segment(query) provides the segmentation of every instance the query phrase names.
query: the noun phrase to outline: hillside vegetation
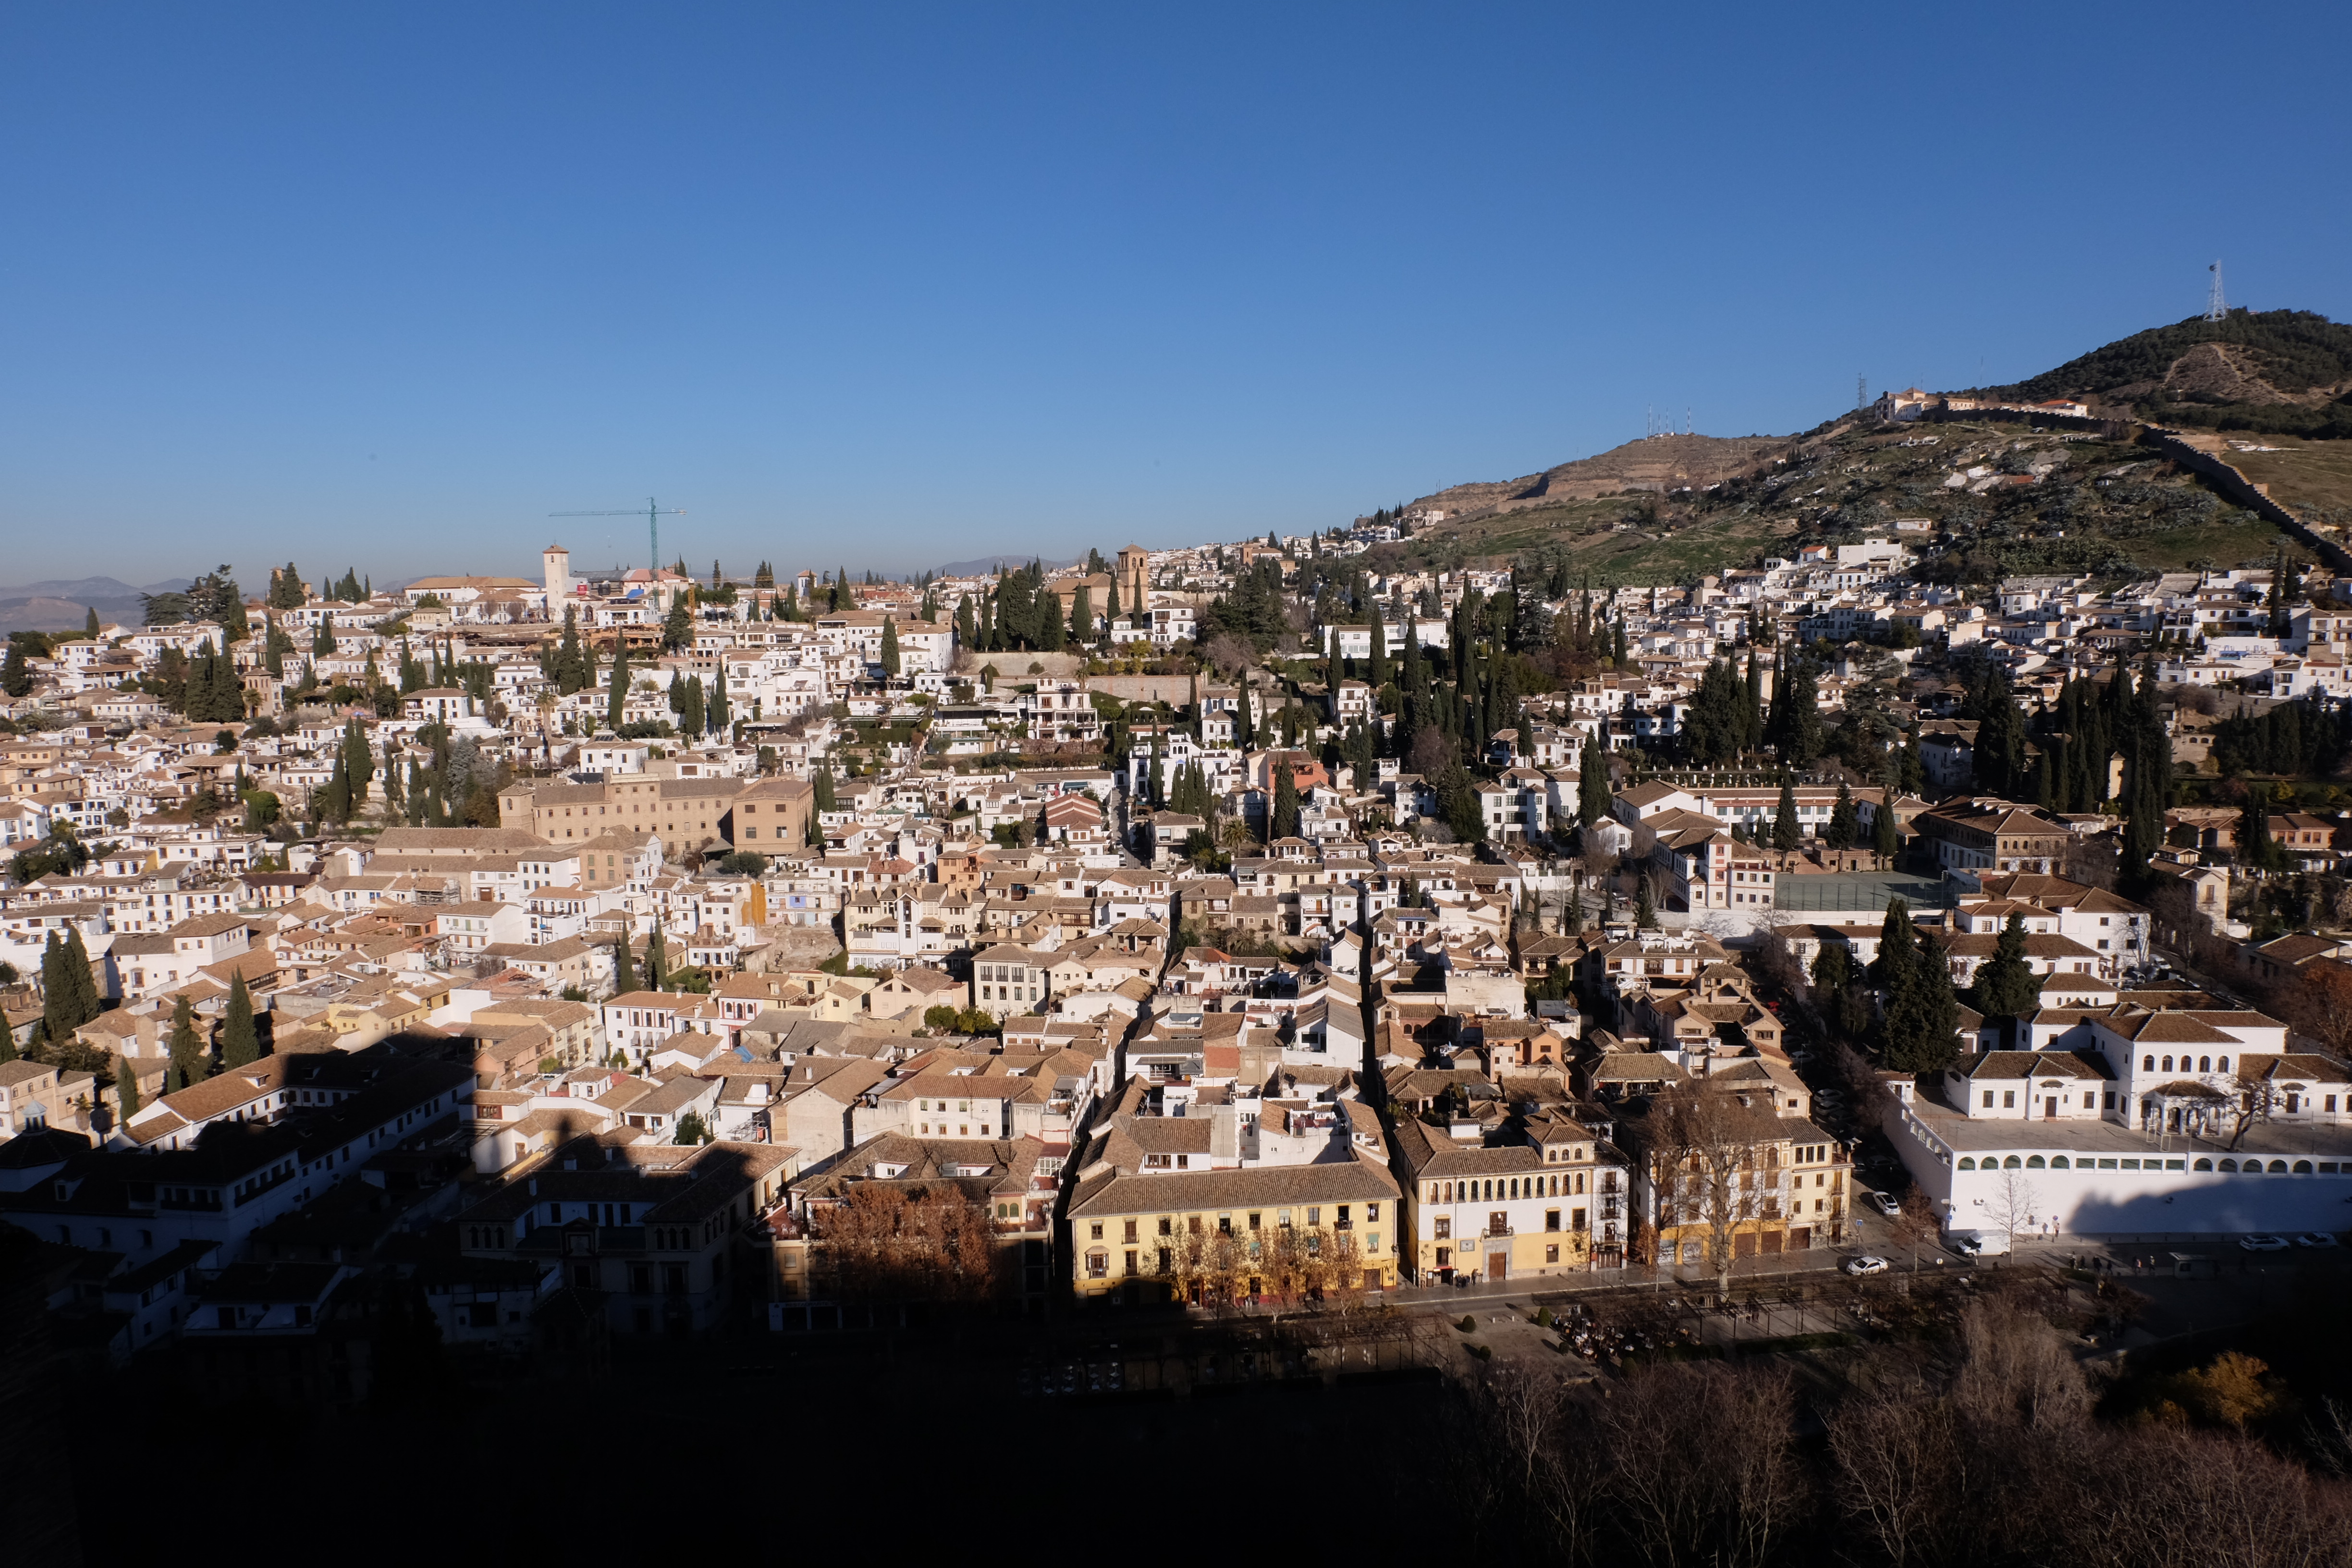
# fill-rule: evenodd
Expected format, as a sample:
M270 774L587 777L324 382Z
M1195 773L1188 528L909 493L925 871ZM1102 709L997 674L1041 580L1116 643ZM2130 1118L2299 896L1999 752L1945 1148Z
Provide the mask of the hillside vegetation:
M2036 432L1996 422L1889 426L1851 421L1776 445L1749 471L1706 488L1618 495L1450 519L1371 552L1369 564L1443 569L1518 559L1613 586L1680 582L1814 544L1885 535L1897 520L1925 520L1930 527L1906 534L1916 545L1945 544L1929 574L1979 584L2014 574L2067 572L2116 578L2164 570L2222 569L2272 559L2283 537L2269 522L2225 500L2199 477L2142 446L2070 432Z
M2193 318L2111 342L2033 378L2008 386L1981 389L1981 395L2021 400L2081 397L2153 422L2339 438L2352 437L2352 327L2307 310L2234 311L2219 322Z

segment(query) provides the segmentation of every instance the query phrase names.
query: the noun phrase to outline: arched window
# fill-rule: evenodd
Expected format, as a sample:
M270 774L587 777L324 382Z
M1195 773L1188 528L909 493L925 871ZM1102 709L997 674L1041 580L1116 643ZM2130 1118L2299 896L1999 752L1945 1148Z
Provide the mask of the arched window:
M2021 1162L2019 1156L2013 1154L2007 1157L2002 1163L2003 1168L2011 1169L2021 1168Z
M2213 1170L2213 1163L2210 1158L2200 1157L2192 1163L2192 1170L2200 1172L2210 1172Z
M2044 1158L2039 1154L2027 1157L2025 1163L2025 1169L2044 1169Z
M2210 1057L2200 1057L2199 1071L2203 1072L2211 1071L2211 1061Z
M2269 1163L2268 1169L2271 1173L2288 1173L2288 1168L2285 1160L2273 1159Z
M2151 1072L2155 1070L2155 1058L2151 1055L2144 1057L2143 1070Z
M2220 1162L2219 1166L2220 1172L2234 1173L2237 1170L2237 1163L2234 1159L2224 1157Z
M1974 1171L1977 1167L1973 1157L1962 1156L1958 1163L1958 1169L1961 1171Z
M2294 1162L2293 1168L2293 1173L2314 1173L2314 1169L2313 1163L2306 1160Z
M2069 1161L2067 1156L2062 1155L2052 1156L2049 1168L2062 1170L2069 1168Z
M2230 1069L2230 1059L2226 1055L2216 1058L2215 1070L2226 1074Z
M2168 1054L2162 1059L2162 1070L2168 1072L2172 1070L2173 1065L2173 1058Z

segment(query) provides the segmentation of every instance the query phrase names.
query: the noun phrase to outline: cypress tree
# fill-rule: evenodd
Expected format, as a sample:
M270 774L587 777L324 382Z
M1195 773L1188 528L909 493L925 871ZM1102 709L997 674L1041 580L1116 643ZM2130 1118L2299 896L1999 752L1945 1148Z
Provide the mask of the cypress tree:
M1599 734L1587 737L1580 764L1579 802L1579 824L1587 830L1610 815L1612 800L1608 781L1605 750Z
M131 1062L126 1058L119 1059L116 1071L119 1124L125 1125L136 1115L141 1107L136 1071Z
M1271 819L1269 825L1269 841L1297 836L1299 828L1300 800L1290 759L1286 753L1276 757L1274 765L1277 775Z
M1644 872L1637 878L1637 900L1635 911L1635 922L1637 929L1645 930L1655 929L1657 924L1649 878Z
M210 1076L210 1066L202 1042L195 1026L191 1002L184 991L175 999L169 1037L172 1088L186 1089Z
M660 920L656 918L649 939L646 958L646 982L649 989L658 993L665 989L667 959L664 934Z
M614 955L614 994L619 995L635 990L636 986L630 942L625 931L615 941Z
M86 947L79 927L68 926L65 941L65 961L78 1016L73 1021L76 1027L99 1016L103 1005Z
M1836 798L1825 834L1825 842L1831 849L1843 850L1853 847L1858 835L1858 811L1846 781L1841 776Z
M615 655L609 675L609 688L607 702L607 727L617 734L624 725L625 702L633 679L628 667L628 651L625 637L616 633Z
M1388 682L1390 671L1386 645L1386 630L1384 616L1379 602L1375 601L1370 605L1370 654L1367 666L1367 680L1376 697L1378 693Z
M1889 899L1881 929L1878 956L1868 968L1871 981L1891 994L1907 988L1915 980L1917 965L1916 932L1906 900L1899 897Z
M220 1037L223 1064L226 1068L242 1068L259 1058L260 1051L250 992L241 973L233 975Z
M1873 851L1883 868L1891 864L1899 848L1899 837L1894 804L1894 792L1889 789L1882 792L1882 801L1874 813L1873 834Z
M896 678L900 672L900 652L894 617L886 614L881 641L880 661L885 674Z
M1794 851L1801 841L1801 832L1798 818L1798 808L1793 791L1793 777L1784 773L1772 830L1772 847L1779 851Z

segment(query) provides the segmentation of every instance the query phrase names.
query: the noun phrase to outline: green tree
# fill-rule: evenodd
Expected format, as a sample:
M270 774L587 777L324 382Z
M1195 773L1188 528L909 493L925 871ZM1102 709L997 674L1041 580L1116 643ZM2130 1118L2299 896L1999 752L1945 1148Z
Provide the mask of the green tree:
M2234 855L2237 864L2249 870L2266 873L2283 870L2286 862L2284 848L2272 836L2267 822L2272 805L2262 788L2251 789L2242 808L2234 840Z
M1612 798L1609 785L1605 747L1599 734L1588 738L1582 750L1580 767L1578 819L1580 826L1588 830L1611 815Z
M662 925L657 917L648 941L646 954L646 983L649 989L656 992L665 991L667 980L665 936Z
M136 1070L131 1062L125 1057L118 1061L116 1072L116 1086L120 1122L126 1125L137 1113L141 1105Z
M0 689L11 698L20 699L29 694L33 685L33 677L26 662L23 644L12 639L8 642L5 658L0 658Z
M609 687L607 701L607 728L617 734L625 721L625 703L633 680L628 663L628 649L625 637L616 632L614 658L609 673Z
M894 617L886 614L881 640L880 662L886 676L896 677L900 673L900 652Z
M687 647L693 639L692 614L688 602L688 594L682 590L673 599L663 626L662 643L666 650L676 652Z
M1859 830L1857 807L1846 781L1842 776L1838 785L1838 791L1824 837L1826 844L1833 850L1852 849L1856 841Z
M1921 941L1908 980L1900 993L1889 996L1885 1016L1885 1064L1893 1070L1917 1073L1940 1071L1956 1059L1959 1004L1953 987L1947 953L1932 935Z
M232 1069L249 1065L259 1058L260 1050L251 995L242 973L235 973L219 1036L224 1068Z
M688 1145L707 1143L714 1141L698 1112L688 1111L679 1119L673 1142L678 1145Z
M1657 929L1657 922L1649 878L1645 873L1637 876L1637 897L1635 918L1637 929L1647 930Z
M1897 896L1889 900L1884 916L1877 957L1869 967L1869 976L1874 984L1890 994L1911 984L1917 965L1917 934L1906 900Z
M183 991L175 999L169 1036L171 1088L184 1090L211 1075L208 1055L198 1034L189 996Z
M1800 826L1792 776L1784 773L1772 830L1772 847L1784 852L1796 850L1801 840L1801 830Z
M1269 826L1269 841L1297 836L1299 826L1300 801L1290 757L1284 753L1274 760L1273 766L1276 775L1273 806Z
M1899 848L1899 837L1892 789L1884 792L1882 801L1874 807L1873 826L1873 851L1882 867L1891 865Z
M616 938L614 952L614 994L619 995L636 989L631 946L625 931Z
M2039 1006L2039 984L2026 958L2027 934L2022 916L2012 911L1997 941L1995 955L1980 966L1973 981L1971 1005L1987 1018L2015 1021Z

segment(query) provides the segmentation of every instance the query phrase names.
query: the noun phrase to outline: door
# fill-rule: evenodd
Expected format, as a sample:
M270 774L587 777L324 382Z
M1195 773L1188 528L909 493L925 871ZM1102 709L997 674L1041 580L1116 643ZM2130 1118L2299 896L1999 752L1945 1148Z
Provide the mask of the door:
M2045 1119L2055 1121L2058 1117L2058 1098L2054 1096L2049 1096L2044 1099L2045 1111Z
M1489 1281L1503 1281L1507 1276L1508 1253L1492 1252L1486 1255L1486 1275Z

